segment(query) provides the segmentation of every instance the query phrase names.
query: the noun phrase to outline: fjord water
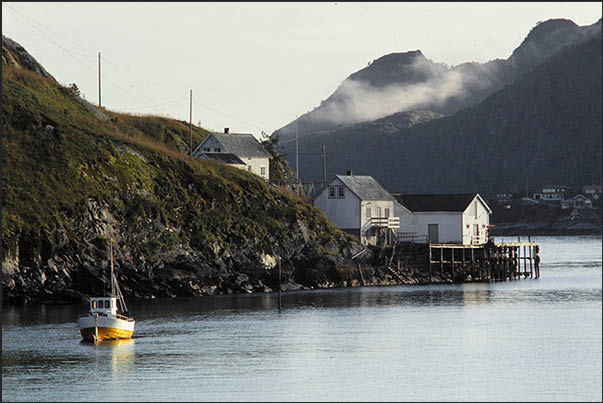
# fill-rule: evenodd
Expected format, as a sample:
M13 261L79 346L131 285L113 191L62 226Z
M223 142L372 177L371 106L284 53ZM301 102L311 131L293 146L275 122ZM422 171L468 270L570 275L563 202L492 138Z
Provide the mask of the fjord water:
M282 312L278 312L276 294L238 295L129 302L129 308L138 321L133 341L106 342L95 345L81 343L75 320L83 305L3 307L2 401L322 401L326 400L369 401L602 401L602 245L600 236L578 237L532 237L541 247L541 278L483 284L371 287L282 293Z

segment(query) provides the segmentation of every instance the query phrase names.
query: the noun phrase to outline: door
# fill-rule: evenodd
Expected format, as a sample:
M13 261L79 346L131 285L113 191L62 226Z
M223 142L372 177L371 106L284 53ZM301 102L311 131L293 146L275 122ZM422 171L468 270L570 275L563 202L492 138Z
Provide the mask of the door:
M439 243L439 225L437 224L428 224L428 241L431 243Z

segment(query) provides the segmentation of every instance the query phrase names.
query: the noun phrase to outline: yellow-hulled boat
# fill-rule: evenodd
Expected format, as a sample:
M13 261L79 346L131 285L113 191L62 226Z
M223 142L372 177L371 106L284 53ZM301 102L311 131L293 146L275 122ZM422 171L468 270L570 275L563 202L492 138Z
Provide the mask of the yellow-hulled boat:
M77 321L83 340L87 341L96 342L107 340L127 339L132 338L135 326L135 320L129 314L115 275L113 263L112 241L111 244L111 296L95 297L90 299L89 312L78 317Z

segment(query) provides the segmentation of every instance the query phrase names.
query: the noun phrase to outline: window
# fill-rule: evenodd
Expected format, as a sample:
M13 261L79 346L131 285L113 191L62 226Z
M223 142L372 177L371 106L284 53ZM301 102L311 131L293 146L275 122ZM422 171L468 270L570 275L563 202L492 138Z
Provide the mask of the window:
M345 198L345 195L344 188L345 187L341 186L339 187L338 188L338 198Z
M390 217L390 210L389 208L385 208L384 211L384 217Z
M366 218L371 218L371 207L369 206L367 207L366 208Z
M205 152L210 152L211 150L211 148L207 147L206 147L202 150Z
M263 176L265 176L266 172L265 172L266 170L264 166L261 166L260 169L260 174Z
M97 301L95 300L94 299L91 303L92 309L96 309L97 305Z
M376 207L376 217L381 217L381 207Z
M221 152L221 148L214 148L214 152Z
M329 193L328 197L331 198L335 198L335 188L334 186L330 186L329 189Z

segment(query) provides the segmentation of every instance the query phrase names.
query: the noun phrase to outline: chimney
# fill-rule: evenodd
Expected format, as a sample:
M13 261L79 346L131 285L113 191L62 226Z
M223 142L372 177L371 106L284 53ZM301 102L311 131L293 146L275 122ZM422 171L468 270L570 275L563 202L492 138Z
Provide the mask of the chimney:
M347 172L347 176L352 176L353 174L351 170L348 170Z
M226 127L224 129L224 134L229 134L229 129L230 128Z

